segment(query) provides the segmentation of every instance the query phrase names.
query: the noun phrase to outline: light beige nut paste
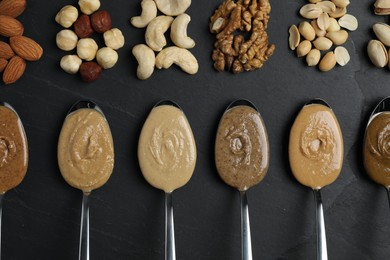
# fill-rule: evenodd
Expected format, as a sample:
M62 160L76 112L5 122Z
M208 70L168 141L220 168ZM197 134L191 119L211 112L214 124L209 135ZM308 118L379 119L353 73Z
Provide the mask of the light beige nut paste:
M99 112L93 109L85 108L76 110L67 116L64 123L60 134L58 146L58 161L60 170L62 175L68 184L85 192L89 192L100 187L106 183L112 173L114 165L114 152L112 136L109 126L104 116Z
M138 156L141 170L145 178L151 185L168 193L186 184L190 179L193 173L196 162L196 145L192 131L186 117L182 111L176 107L169 105L161 105L152 109L142 129L138 146Z
M324 105L316 104L304 106L298 115L293 125L290 133L289 148L289 158L292 171L295 177L300 183L313 189L319 189L335 181L341 171L343 160L343 142L341 130L337 120L332 110Z

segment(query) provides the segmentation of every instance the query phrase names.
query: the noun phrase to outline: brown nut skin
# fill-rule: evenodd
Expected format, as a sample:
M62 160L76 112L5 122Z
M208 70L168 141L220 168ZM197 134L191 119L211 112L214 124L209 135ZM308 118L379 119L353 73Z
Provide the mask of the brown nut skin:
M98 33L103 33L108 30L111 29L111 19L110 15L107 11L103 10L101 10L92 14L91 19L91 24L94 31Z
M102 72L102 67L98 64L96 62L90 61L88 62L83 62L80 66L80 67L79 71L83 81L89 83L94 81L98 79L100 76Z
M86 38L90 37L93 33L93 28L92 30L90 19L88 15L81 15L76 21L74 24L74 28L76 35L80 38Z

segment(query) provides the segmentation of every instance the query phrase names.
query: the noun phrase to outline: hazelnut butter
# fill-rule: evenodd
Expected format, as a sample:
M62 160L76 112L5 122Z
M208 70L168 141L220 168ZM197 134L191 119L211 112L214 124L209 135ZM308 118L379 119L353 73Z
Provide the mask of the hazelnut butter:
M373 117L368 126L366 130L363 155L364 155L364 164L365 168L371 179L387 188L390 188L390 112L382 112Z
M291 129L289 143L289 158L292 171L295 177L300 183L313 189L319 189L335 181L341 171L343 160L343 142L341 130L335 115L329 107L319 104L310 104L303 107L297 117Z
M184 113L177 107L170 105L160 105L152 109L142 129L139 140L138 149L138 157L141 170L145 178L151 185L168 193L186 184L190 179L193 173L196 162L196 146L193 134L190 126Z
M269 164L269 143L264 123L260 116L259 112L250 106L240 105L227 110L221 118L217 132L215 147L215 156L216 166L219 174L225 183L241 191L245 191L251 187L257 184L265 177Z
M28 163L28 149L27 140L22 123L15 111L6 106L0 106L0 195L20 184L26 174Z
M112 173L114 165L114 154L113 141L110 129L108 123L103 115L95 109L83 108L70 113L66 118L61 131L58 144L58 161L60 170L62 175L68 184L85 192L89 192L100 187L106 183Z

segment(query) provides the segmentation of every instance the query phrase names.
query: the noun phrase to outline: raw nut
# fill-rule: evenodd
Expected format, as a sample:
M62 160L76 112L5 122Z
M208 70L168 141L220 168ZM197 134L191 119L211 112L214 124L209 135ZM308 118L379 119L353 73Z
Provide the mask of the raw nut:
M373 27L374 32L378 39L385 45L389 47L390 45L390 27L388 24L382 23L376 23Z
M111 68L117 63L118 59L118 53L114 50L108 47L104 47L100 49L99 49L96 55L96 59L98 63L103 69L107 69Z
M332 0L333 3L338 7L343 8L347 7L350 3L350 1L348 0Z
M358 23L357 19L353 15L347 14L346 14L338 20L339 25L342 27L351 31L355 31L358 27Z
M174 17L161 15L162 16L158 16L151 21L148 25L145 34L145 41L150 48L157 52L162 50L164 46L166 46L167 43L164 34L169 28L172 23L174 19Z
M36 61L40 59L43 53L43 50L41 46L31 38L24 36L14 36L10 38L10 45L14 52L19 56L25 60L30 61Z
M375 14L378 15L386 15L390 14L390 1L388 0L377 0L374 5L375 9Z
M23 13L26 7L26 0L3 0L1 1L0 2L0 15L6 15L14 18L18 16Z
M79 70L82 60L76 55L67 55L62 57L60 63L60 67L66 72L70 74L76 74Z
M388 57L388 52L382 42L381 42L377 40L371 40L368 44L367 49L368 55L372 63L376 66L380 68L382 68L388 64L389 56Z
M15 54L14 52L8 43L1 41L0 42L0 58L6 59L7 60L14 56Z
M77 45L78 39L77 35L71 30L67 29L64 29L57 33L56 38L56 43L58 48L65 51L70 51L74 49Z
M317 22L318 21L315 20L311 21L311 24L313 28L315 31L315 33L317 37L321 37L326 35L326 31L322 30L318 27Z
M111 19L110 15L107 11L103 10L101 10L92 14L91 19L91 24L94 31L98 33L103 33L108 30L111 29Z
M329 16L335 18L339 18L345 15L347 11L347 10L348 9L344 8L337 7L335 11L329 14Z
M14 18L10 17L11 16L0 15L0 36L9 37L10 37L23 34L24 30L23 24Z
M297 29L296 25L292 25L289 29L289 46L291 50L295 50L298 46L300 42L300 34L298 28Z
M142 10L142 12L140 16L136 16L131 18L131 24L135 27L139 28L143 28L147 26L151 20L153 20L157 15L157 8L155 2L152 0L142 0L141 4Z
M166 15L173 16L177 16L185 12L187 9L191 4L191 0L155 0L157 7L160 11Z
M350 56L347 49L344 47L340 46L335 48L334 52L336 59L337 64L339 64L341 66L345 66L350 60Z
M300 13L302 17L309 19L316 19L323 13L322 9L319 5L313 4L307 4L301 7L303 8L300 9Z
M317 49L312 49L306 56L306 61L308 66L315 66L319 63L321 56L321 52Z
M8 63L8 61L6 59L2 58L0 58L0 73L3 72L3 71L6 67Z
M324 57L322 59L319 64L319 69L324 72L330 71L331 70L335 67L336 63L336 59L334 54L331 50L330 52L326 53Z
M318 37L313 43L313 44L318 50L325 51L330 49L333 44L331 40L325 37Z
M312 45L310 41L306 40L305 40L301 42L298 46L296 50L297 54L297 57L302 57L308 54L312 47Z
M125 41L122 33L118 28L114 28L105 32L103 35L105 43L106 46L116 50L124 46Z
M132 50L132 53L136 59L138 63L137 71L137 75L138 79L142 80L146 80L147 79L153 74L155 65L155 54L153 50L145 44L139 44L135 46L134 46Z
M326 31L328 28L330 24L330 22L329 15L327 13L323 13L318 17L317 22L317 24L320 29L324 31Z
M330 18L330 24L327 30L329 32L335 31L339 31L341 28L338 22L335 18L331 17Z
M94 81L98 79L100 76L102 72L102 67L98 64L97 63L92 61L87 61L89 62L83 62L80 66L80 67L79 71L83 81L89 83Z
M55 21L59 24L63 26L64 28L68 28L72 26L75 21L77 20L78 16L78 12L77 8L71 5L66 5L58 12L55 18Z
M328 13L328 14L334 12L336 9L336 7L334 3L330 1L321 1L317 3L321 8L323 12Z
M74 24L74 28L75 32L79 38L86 38L90 37L93 33L93 29L92 29L90 21L90 17L87 15L81 15L76 21Z
M9 61L3 73L3 81L6 85L11 84L17 81L23 74L25 70L26 66L26 61L20 57L18 56L13 56Z
M348 37L348 32L344 30L341 30L333 32L328 32L326 35L326 37L330 39L333 43L335 45L341 45L345 43L347 41Z
M180 15L175 18L171 25L171 34L170 34L172 42L177 46L183 48L189 49L194 47L195 45L195 41L187 35L187 29L188 25L191 20L190 16L189 15L184 13Z
M299 31L302 36L307 40L311 41L315 39L316 36L314 28L306 21L304 21L300 23L299 27Z
M192 75L197 73L199 66L197 61L195 57L191 52L186 49L177 47L176 46L172 46L164 49L156 56L155 64L158 69L163 69L161 68L167 69L173 64L175 64L181 68L185 72Z
M77 55L82 59L87 60L85 61L90 61L94 59L96 55L98 48L98 46L94 40L90 38L86 38L84 39L80 39L77 44Z
M98 0L79 0L78 3L82 12L87 15L89 15L98 10L100 6L100 1Z

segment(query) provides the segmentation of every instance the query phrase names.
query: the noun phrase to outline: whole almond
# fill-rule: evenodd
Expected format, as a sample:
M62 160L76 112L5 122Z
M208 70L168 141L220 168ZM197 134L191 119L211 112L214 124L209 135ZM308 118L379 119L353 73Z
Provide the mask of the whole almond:
M35 61L40 59L43 53L43 50L41 46L36 42L30 38L23 36L15 36L10 38L10 43L11 47L17 55L18 55L22 58L28 61Z
M0 73L3 72L3 71L7 65L8 63L9 62L5 59L3 58L0 58Z
M0 42L0 58L3 58L7 60L9 59L15 55L14 51L13 51L8 43L1 41Z
M3 81L6 85L11 84L15 82L22 76L24 72L26 67L26 63L23 59L18 56L13 56L15 57L12 57L5 69L3 75Z
M0 2L0 14L2 15L6 15L14 18L22 14L26 7L26 0L3 0L1 1Z
M10 37L23 34L24 30L23 24L14 18L10 17L11 16L0 15L0 35L6 37Z

